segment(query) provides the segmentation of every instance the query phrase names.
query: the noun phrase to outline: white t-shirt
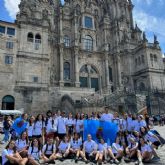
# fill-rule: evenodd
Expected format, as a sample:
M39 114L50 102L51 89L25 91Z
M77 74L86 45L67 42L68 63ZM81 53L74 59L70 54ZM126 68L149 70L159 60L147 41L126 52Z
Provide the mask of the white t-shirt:
M76 120L75 121L75 125L76 133L81 133L79 132L83 131L83 120L78 120L80 119Z
M123 146L119 145L121 144L113 143L112 146L112 152L116 154L118 153L118 150L123 150Z
M71 148L74 149L80 149L80 148L82 144L82 140L80 139L76 140L71 140Z
M120 119L120 130L122 131L126 131L127 129L127 121L124 119Z
M133 126L134 130L139 132L140 130L141 125L139 121L137 120L133 120Z
M34 122L31 126L29 122L28 121L27 125L26 130L27 128L28 136L31 137L32 137L33 133L34 126Z
M142 154L147 151L150 152L152 152L152 150L150 146L151 145L146 144L143 146L141 146L141 152Z
M38 121L34 123L33 135L36 135L34 136L38 135L42 135L42 130L45 126L45 122L41 121Z
M134 138L135 140L135 136L131 134L128 134L126 138L127 138L128 144L129 146L131 144L130 139L130 138Z
M48 121L46 127L46 132L48 133L52 132L56 132L57 130L57 126L58 122L56 118L55 119L52 118L48 119Z
M154 137L153 138L154 134L150 131L148 131L148 132L145 136L145 140L147 140L151 142L152 143L157 142L155 141L159 141Z
M140 127L146 127L147 125L145 120L141 120L140 123Z
M59 148L59 151L64 152L68 149L70 148L70 143L66 143L62 141L61 142L58 148Z
M113 114L107 114L105 113L101 115L101 119L99 120L103 121L107 121L111 122L113 118Z
M12 156L13 156L14 152L13 150L8 149L4 149L2 153L2 165L3 165L9 160L5 157L9 155Z
M108 148L107 143L101 144L100 142L98 145L98 151L102 152L106 150Z
M132 144L132 143L128 145L128 148L131 149L135 147L138 147L138 142L134 143L136 144Z
M40 159L41 155L41 150L38 150L38 147L32 147L34 148L30 147L28 151L28 155L32 157L33 159L38 160Z
M28 146L27 142L25 141L27 140L18 139L17 141L16 139L16 143L15 141L16 145L17 151L19 151Z
M70 118L68 119L67 117L66 121L66 125L69 126L73 126L75 123L74 119Z
M91 140L92 141L86 141L84 142L84 146L85 152L90 154L91 153L95 150L97 150L97 145L95 141Z
M62 117L58 117L58 128L57 126L58 130L58 133L61 134L66 134L66 118Z
M56 151L56 147L55 144L49 144L51 145L45 144L43 147L42 152L47 155L51 155Z
M131 117L127 117L127 129L128 131L132 131L133 127L133 121Z

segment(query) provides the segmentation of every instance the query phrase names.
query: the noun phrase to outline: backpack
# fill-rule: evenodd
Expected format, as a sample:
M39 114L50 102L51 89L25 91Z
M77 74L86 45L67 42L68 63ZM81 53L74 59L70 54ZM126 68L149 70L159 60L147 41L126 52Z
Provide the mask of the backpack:
M10 125L8 122L9 121L4 121L3 125L5 130L9 130L11 126Z
M51 150L48 150L48 144L46 144L46 148L44 153L48 152L46 151L51 151L53 153L54 148L54 144L52 144L52 146Z

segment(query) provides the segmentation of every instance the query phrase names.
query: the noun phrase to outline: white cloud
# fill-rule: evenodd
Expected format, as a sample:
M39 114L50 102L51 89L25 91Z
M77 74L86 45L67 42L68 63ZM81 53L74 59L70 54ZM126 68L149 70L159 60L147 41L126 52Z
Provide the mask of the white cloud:
M162 40L163 40L164 37L165 39L165 19L158 17L152 16L148 14L143 11L135 10L134 12L134 16L135 20L140 28L144 31L147 31L152 32L157 34L159 39Z
M133 2L136 2L134 3L141 5L139 4L144 4L151 5L156 1L154 0L133 0ZM157 0L156 2L157 4L161 4L164 3L164 0Z
M4 4L7 11L8 11L9 15L12 19L15 19L16 15L19 10L18 6L20 2L20 0L4 0Z

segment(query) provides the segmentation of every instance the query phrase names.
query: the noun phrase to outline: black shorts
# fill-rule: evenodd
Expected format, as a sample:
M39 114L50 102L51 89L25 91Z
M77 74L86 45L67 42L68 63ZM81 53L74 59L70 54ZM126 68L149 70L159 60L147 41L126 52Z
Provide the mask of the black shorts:
M93 161L95 158L95 156L93 154L92 157L89 153L85 153L86 159L91 160L89 161Z
M63 140L66 135L67 134L59 134L58 132L58 136L60 140Z
M68 132L71 136L73 133L73 126L68 126Z
M16 163L12 163L9 161L8 161L3 165L19 165Z
M42 137L42 135L33 135L32 138L37 138L38 139Z
M153 144L157 147L158 147L162 144L158 141L156 141L151 144Z
M44 155L48 158L50 158L51 155L46 154Z
M32 141L33 137L32 136L28 136L28 140L31 141Z

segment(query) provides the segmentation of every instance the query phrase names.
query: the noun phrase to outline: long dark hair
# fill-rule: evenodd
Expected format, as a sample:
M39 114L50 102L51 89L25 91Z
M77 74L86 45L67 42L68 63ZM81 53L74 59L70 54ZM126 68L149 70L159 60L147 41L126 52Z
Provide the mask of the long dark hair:
M38 114L35 120L35 122L39 121L39 116L41 115L42 117L42 123L44 120L44 116L41 114Z
M75 118L77 122L78 118L79 120L83 119L81 117L81 114L80 113L76 113ZM78 117L79 115L79 119Z
M34 117L34 121L33 124L35 122L35 118L36 117L32 116L28 119L30 120L28 121L30 126L32 126L31 118Z
M34 138L31 143L32 151L33 153L34 145L34 141L37 140L38 142L38 153L41 149L41 145L40 141L36 138Z
M10 140L6 147L4 148L7 149L8 149L11 142L15 142L14 143L16 142L14 140ZM14 146L13 149L14 153L16 153L16 146Z
M25 132L26 134L26 142L27 146L29 142L28 136L26 131L24 131L23 133L22 131L20 138L19 137L18 142L19 144L19 139L22 140L22 137Z
M148 131L147 127L141 127L140 130L140 134L142 137L146 135L148 132ZM145 132L142 132L142 128L146 129L145 130Z

